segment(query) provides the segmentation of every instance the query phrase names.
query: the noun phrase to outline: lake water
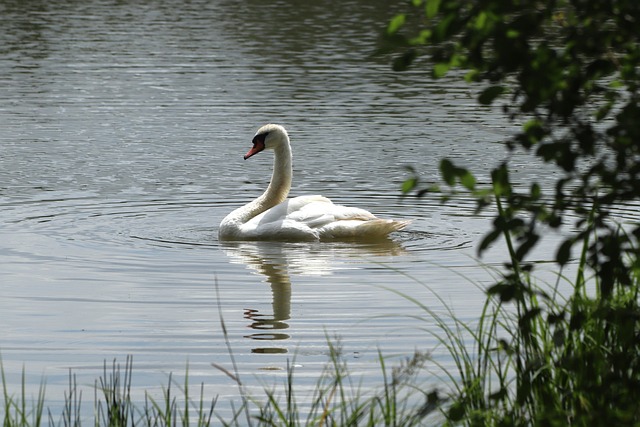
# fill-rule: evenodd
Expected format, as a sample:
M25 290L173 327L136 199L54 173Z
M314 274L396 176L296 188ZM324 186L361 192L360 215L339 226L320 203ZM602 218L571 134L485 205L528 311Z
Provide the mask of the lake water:
M0 310L2 321L0 352L9 390L19 391L23 366L30 391L46 377L48 401L55 408L61 402L71 368L80 386L90 388L102 371L102 362L133 355L133 390L158 392L171 371L179 379L188 365L191 384L204 383L207 396L221 395L220 406L238 398L236 385L211 362L231 369L219 317L223 317L238 368L250 391L259 396L263 385L282 384L288 362L294 363L301 389L312 388L328 358L327 336L341 338L344 357L366 387L379 383L378 351L397 360L418 350L431 350L446 363L446 353L423 328L436 330L424 311L391 290L408 294L435 310L443 310L438 296L449 303L461 319L473 321L485 299L479 287L490 283L490 273L474 259L476 244L488 227L488 216L473 216L473 202L463 196L443 206L436 196L401 198L399 190L409 164L420 169L426 182L438 182L438 161L446 156L481 172L505 157L500 141L511 132L499 112L478 108L471 89L455 79L432 81L420 67L404 74L391 72L388 57L372 57L379 31L394 13L384 1L362 2L236 1L70 1L13 1L0 4ZM258 196L268 184L273 163L270 152L242 161L257 127L268 122L284 124L290 132L294 153L293 195L321 194L343 204L365 208L382 217L414 220L410 227L385 244L309 243L218 243L217 226L226 213ZM542 170L523 155L514 159L517 178L538 177ZM556 236L539 248L539 260L553 258ZM506 258L499 247L482 260L495 267Z

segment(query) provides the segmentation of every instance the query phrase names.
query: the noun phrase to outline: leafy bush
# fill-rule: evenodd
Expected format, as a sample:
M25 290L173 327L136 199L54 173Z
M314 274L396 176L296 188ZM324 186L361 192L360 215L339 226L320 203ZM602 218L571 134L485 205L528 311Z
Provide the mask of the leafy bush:
M467 424L578 425L640 423L640 344L640 309L638 299L640 268L640 222L637 217L621 225L614 211L621 204L640 207L640 2L624 0L554 0L546 2L531 0L413 0L414 11L398 15L389 23L384 38L385 50L401 52L392 65L399 72L413 65L420 56L428 57L433 77L440 78L453 69L465 69L464 79L479 86L478 104L500 105L507 121L521 124L520 130L504 142L508 154L520 149L532 153L542 162L555 166L558 173L551 190L543 190L542 182L514 183L510 176L509 157L491 171L492 186L482 189L470 171L444 158L440 166L448 198L459 184L476 196L478 211L493 203L497 208L492 229L479 244L480 254L502 236L510 252L510 261L500 280L487 290L489 297L515 305L514 328L506 339L492 338L515 372L514 385L489 392L486 399L472 399L464 388L448 411L450 421L464 420ZM562 300L536 286L531 278L534 265L526 260L545 228L558 229L566 225L574 217L568 237L558 246L555 261L560 268L576 258L571 255L576 246L580 251L573 293ZM403 192L424 195L433 188L423 185L417 173L404 183ZM593 274L594 292L587 293L587 274Z

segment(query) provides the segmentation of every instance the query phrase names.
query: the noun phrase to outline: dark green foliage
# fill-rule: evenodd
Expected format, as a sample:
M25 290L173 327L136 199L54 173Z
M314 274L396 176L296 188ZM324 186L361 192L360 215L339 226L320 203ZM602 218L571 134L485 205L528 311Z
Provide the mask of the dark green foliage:
M539 223L556 228L564 223L568 213L577 214L579 228L584 229L586 216L593 210L595 220L591 223L598 236L589 247L589 264L596 272L604 289L610 288L616 280L630 283L626 260L636 258L638 253L629 237L640 235L638 224L629 234L613 237L617 226L612 223L611 208L620 202L637 201L640 197L640 95L638 91L640 60L640 2L622 0L597 2L560 0L545 2L530 0L489 0L469 2L455 0L417 1L412 2L424 18L422 28L406 28L410 20L403 15L387 28L387 41L403 51L394 65L395 69L406 69L419 54L428 55L433 65L433 75L438 76L453 68L467 69L467 80L483 85L477 101L485 105L500 103L509 120L523 122L522 130L504 143L509 150L522 149L533 152L542 162L556 164L560 174L554 191L546 203L541 202L540 186L522 190L502 177L503 172L495 169L494 174L500 177L498 192L508 207L505 217L494 223L497 230L507 228L516 236L516 252L520 260L524 259L539 239ZM454 177L464 175L464 169L449 164L442 170L445 181L450 185L457 183ZM563 246L558 260L566 264L572 244L580 239L569 237ZM496 236L490 234L480 248L481 253ZM486 193L479 196L479 208L486 206ZM460 181L467 189L475 188Z
M621 224L614 211L619 204L640 205L640 2L631 0L477 0L413 0L414 10L388 28L386 42L401 52L411 52L411 59L395 69L406 69L421 55L429 58L435 78L454 68L466 70L465 80L478 86L478 104L500 106L507 121L522 123L521 130L505 141L505 161L491 171L492 187L480 189L468 170L443 159L440 172L450 191L443 192L443 199L451 198L460 184L476 196L478 211L493 203L497 209L492 228L478 245L481 254L499 239L504 239L511 258L501 279L487 290L490 297L514 304L515 313L508 338L491 337L513 364L515 382L508 387L486 391L486 399L468 400L466 388L448 410L449 421L475 425L639 425L640 421L640 310L638 291L640 284L640 215ZM572 226L554 256L559 268L579 259L573 294L560 302L531 283L532 264L526 259L543 235L541 230L565 227ZM511 181L509 159L515 150L533 153L540 161L556 167L555 179L546 175L544 184L555 184L544 192L542 183L519 183ZM425 188L414 173L402 190L423 195L434 187ZM588 282L596 288L589 294L584 290ZM408 20L411 15L421 15L421 21ZM595 275L587 280L588 270Z

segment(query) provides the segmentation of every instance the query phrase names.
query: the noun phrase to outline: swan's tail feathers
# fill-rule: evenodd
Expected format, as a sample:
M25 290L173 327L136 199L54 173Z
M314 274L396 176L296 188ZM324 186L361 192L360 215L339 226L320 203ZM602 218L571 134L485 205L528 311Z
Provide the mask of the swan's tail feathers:
M404 229L411 221L404 220L375 219L362 222L357 228L357 236L358 236L367 240L388 239L390 233Z
M375 218L366 220L356 220L336 221L323 229L320 237L322 240L343 239L372 240L387 239L389 234L395 231L401 230L408 225L411 221L401 221Z
M385 236L392 232L401 230L411 223L411 220L394 220L380 219L376 219L363 223L363 226L371 227L370 234L376 235Z

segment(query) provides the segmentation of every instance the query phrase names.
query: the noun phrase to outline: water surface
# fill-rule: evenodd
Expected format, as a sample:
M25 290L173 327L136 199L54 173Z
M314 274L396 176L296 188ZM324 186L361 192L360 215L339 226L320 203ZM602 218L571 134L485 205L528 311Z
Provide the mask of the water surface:
M420 168L426 181L438 181L437 162L445 156L482 171L505 157L499 142L512 131L497 112L477 107L471 89L450 78L433 82L422 69L396 74L389 69L389 58L372 56L379 30L394 11L383 2L331 1L331 5L292 1L141 2L82 1L3 2L0 8L0 79L4 90L0 102L0 310L3 324L0 350L9 388L17 391L23 366L28 386L35 389L44 375L52 404L61 401L69 369L76 373L79 384L90 386L101 371L103 362L133 356L135 391L160 389L170 371L180 377L188 365L192 384L204 382L207 393L237 400L236 385L210 363L231 367L219 319L224 317L229 342L249 389L259 394L261 383L280 384L288 362L294 361L301 388L311 388L327 360L327 337L340 337L345 358L367 386L379 380L378 352L403 358L419 349L445 355L434 337L419 329L434 326L419 308L393 291L404 293L437 310L442 310L438 296L451 304L460 318L474 320L484 299L479 288L490 282L490 273L474 259L476 243L488 226L487 217L473 216L473 202L463 197L443 206L436 196L401 198L399 190L407 164ZM256 128L270 121L287 126L294 147L294 195L321 194L341 203L365 208L382 217L414 220L410 227L385 243L222 243L217 241L217 225L228 212L258 196L269 182L272 159L268 152L242 161ZM522 154L514 159L516 177L539 177L542 170ZM499 247L483 261L497 267L504 255ZM551 236L538 258L549 260L556 237Z

